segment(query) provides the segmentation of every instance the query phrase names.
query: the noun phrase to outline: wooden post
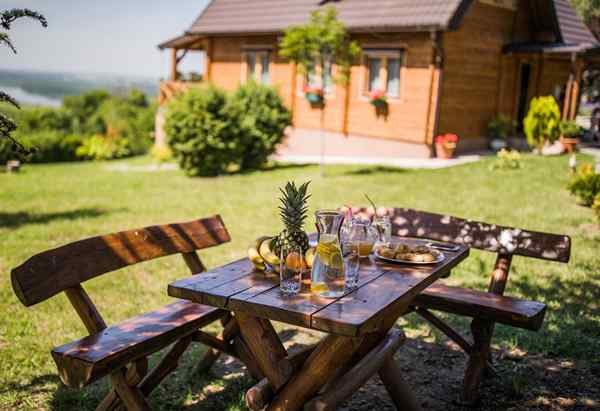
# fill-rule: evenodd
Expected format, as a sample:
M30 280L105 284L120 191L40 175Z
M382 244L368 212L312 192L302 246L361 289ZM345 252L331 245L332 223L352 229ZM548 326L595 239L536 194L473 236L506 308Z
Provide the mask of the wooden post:
M568 120L570 113L570 109L572 97L573 89L573 84L575 80L575 76L576 66L575 68L576 57L575 53L571 53L571 67L567 84L566 86L565 95L563 106L563 110L562 115L563 120Z
M206 60L205 65L206 63L205 73L206 81L210 82L211 80L212 67L213 55L213 42L212 38L207 38L206 43L207 44L206 48L205 57L206 55Z
M475 317L471 324L471 330L473 337L473 344L465 373L463 389L461 400L467 404L472 404L476 403L479 397L479 386L486 370L490 359L491 350L490 346L494 328L494 322L483 320ZM506 285L512 260L512 254L506 254L500 253L497 257L494 269L492 273L488 292L499 295L503 295Z
M570 120L575 120L577 113L580 91L580 87L583 68L583 65L581 61L576 61L576 68L575 77L574 81L572 85L571 97L570 108L570 112L568 118Z
M178 49L174 48L172 49L171 50L171 80L173 81L177 81L177 67L178 63L177 58L177 53Z
M345 86L344 104L343 119L342 129L342 133L347 136L348 134L349 107L350 103L351 93L351 80L352 76L350 67L350 72L347 79Z

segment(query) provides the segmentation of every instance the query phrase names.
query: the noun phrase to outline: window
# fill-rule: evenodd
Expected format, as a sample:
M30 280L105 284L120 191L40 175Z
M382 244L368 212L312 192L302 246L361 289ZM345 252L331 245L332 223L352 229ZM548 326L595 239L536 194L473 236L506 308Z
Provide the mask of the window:
M365 86L363 90L363 94L367 94L373 91L380 90L385 91L388 97L397 98L400 96L400 83L401 69L403 62L403 56L404 52L402 50L386 49L368 49L364 51L366 76L365 81Z
M333 69L333 65L330 63L325 63L325 71L324 78L321 77L322 70L320 66L316 67L312 70L306 74L305 80L305 84L309 87L315 87L322 88L325 94L331 94L334 92Z
M243 81L253 80L262 84L270 84L270 52L267 50L248 50L244 52L245 76L242 74Z
M262 53L261 56L261 83L267 85L270 83L269 64L269 53Z
M248 52L246 56L247 74L246 79L249 80L256 80L256 53L252 52Z

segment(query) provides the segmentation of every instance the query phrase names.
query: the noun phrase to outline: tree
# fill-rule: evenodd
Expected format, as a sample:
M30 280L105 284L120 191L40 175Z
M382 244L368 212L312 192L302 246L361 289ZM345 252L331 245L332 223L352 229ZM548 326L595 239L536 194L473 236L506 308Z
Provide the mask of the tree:
M296 63L300 72L305 75L317 73L320 68L321 88L327 84L328 68L334 65L338 68L333 79L336 83L345 85L349 82L351 65L362 50L356 41L351 40L344 24L337 17L337 9L333 6L328 6L323 11L317 10L311 13L308 24L290 27L286 30L280 44L280 55ZM321 139L321 172L323 173L324 139L322 134ZM325 100L321 98L320 108L322 120Z
M280 55L296 63L303 74L315 72L317 67L321 68L321 78L324 85L326 73L323 68L330 64L335 64L338 69L337 75L334 80L341 84L346 84L349 79L350 69L353 62L360 53L361 49L356 41L352 41L344 25L337 17L337 11L334 6L329 6L322 12L318 10L311 13L309 23L303 25L290 27L285 33L280 45Z
M43 27L47 27L47 22L44 16L37 12L27 9L11 9L0 12L0 27L5 31L0 31L0 43L8 47L16 54L17 51L10 38L7 32L11 29L12 23L16 20L23 17L28 17L40 22ZM10 135L15 131L17 126L13 119L0 111L0 139L8 139L12 144L15 151L25 154L30 154L31 150L26 148ZM0 91L0 102L6 102L20 109L20 107L17 101L5 92Z

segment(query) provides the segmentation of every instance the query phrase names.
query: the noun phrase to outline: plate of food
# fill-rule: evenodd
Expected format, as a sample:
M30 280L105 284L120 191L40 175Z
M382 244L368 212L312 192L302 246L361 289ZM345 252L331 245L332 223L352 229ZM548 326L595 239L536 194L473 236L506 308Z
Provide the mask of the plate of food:
M444 261L445 257L444 253L426 245L417 245L413 246L406 244L399 243L399 244L382 245L375 250L375 255L378 259L389 262L409 264L436 264Z

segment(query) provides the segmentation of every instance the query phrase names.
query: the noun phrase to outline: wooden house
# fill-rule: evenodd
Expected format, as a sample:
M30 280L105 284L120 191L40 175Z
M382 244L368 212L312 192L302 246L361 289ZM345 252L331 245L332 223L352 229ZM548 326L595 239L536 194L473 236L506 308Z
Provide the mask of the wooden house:
M195 85L178 79L178 63L188 50L202 50L204 54L203 80L227 89L233 89L252 78L261 83L275 86L293 114L294 131L284 149L288 154L311 155L320 152L314 136L326 129L327 155L342 156L426 157L432 155L435 135L453 132L461 137L459 149L465 151L487 147L487 124L500 112L520 123L525 115L531 97L553 94L561 104L564 118L575 118L582 72L593 57L598 43L567 0L291 0L213 0L182 35L158 45L160 49L170 49L172 54L171 79L160 84L160 99L163 104L175 93ZM339 17L362 48L362 56L353 64L349 85L343 86L330 82L324 85L326 102L324 111L311 107L304 95L304 87L319 81L318 77L302 76L294 65L279 56L278 45L285 28L307 22L310 11L332 4L338 9ZM369 102L369 92L376 89L386 90L389 110L381 116Z

